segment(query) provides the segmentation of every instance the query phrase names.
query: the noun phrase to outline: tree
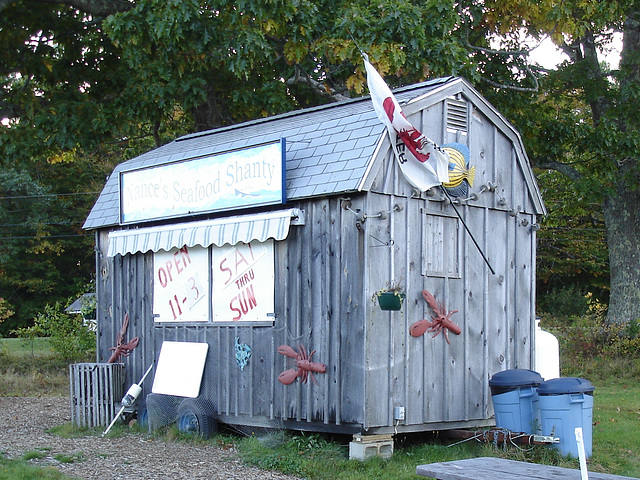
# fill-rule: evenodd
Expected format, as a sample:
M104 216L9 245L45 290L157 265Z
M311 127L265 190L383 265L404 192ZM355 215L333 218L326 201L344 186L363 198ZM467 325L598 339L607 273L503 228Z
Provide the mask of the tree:
M449 33L456 28L457 16L447 1L417 2L411 1L347 2L296 0L231 2L216 0L139 0L134 2L113 0L5 0L0 2L0 115L3 120L0 142L0 169L9 179L17 172L35 172L21 183L39 188L49 197L30 194L32 207L38 204L34 199L79 198L78 193L98 191L112 165L187 133L329 102L364 92L365 76L356 40L366 50L383 73L392 74L391 84L411 83L433 75L474 74L464 46ZM49 283L30 286L0 285L0 293L16 305L37 293L60 294L59 285L69 284L70 261L63 267L59 258L73 259L87 243L56 240L56 248L39 257L51 278ZM59 222L77 226L86 217L86 203L75 212L61 208ZM29 235L35 235L31 218L16 211L9 224L30 224ZM15 271L7 277L18 281L21 275L41 282L43 272ZM21 309L16 315L21 323L34 314ZM51 202L33 213L50 212L59 202ZM15 188L6 192L7 197L20 196ZM22 256L31 259L25 245ZM42 221L52 231L52 224Z
M81 292L85 284L89 282L94 263L92 247L92 237L81 230L82 221L72 217L75 212L88 212L90 205L87 201L88 195L76 194L51 193L51 189L35 179L33 174L49 177L51 183L57 184L58 192L64 192L64 182L52 174L35 168L30 172L9 168L0 168L0 217L2 249L0 249L0 292L15 315L8 315L0 330L5 334L20 326L25 319L32 319L48 301L64 300ZM82 181L80 162L67 166L63 180Z
M608 304L609 279L608 254L603 214L600 204L589 194L581 196L572 183L567 181L565 176L553 170L538 171L537 177L549 214L540 220L541 228L538 232L537 259L536 265L538 304L542 311L557 314L562 304L581 306L582 311L578 308L573 311L574 316L585 312L587 304L587 297Z
M230 2L210 0L141 0L134 2L79 1L55 2L24 0L0 3L3 27L0 40L12 55L1 63L6 74L1 100L3 117L20 118L26 129L43 128L50 143L62 147L87 143L80 126L90 125L94 142L106 137L128 139L151 134L158 146L173 137L161 136L171 123L186 121L180 128L190 131L214 127L343 98L352 92L363 93L364 73L355 38L370 54L383 73L392 73L408 83L430 76L473 72L464 47L450 34L456 27L458 17L448 1L416 2L412 1L348 2L298 0ZM66 118L53 117L60 114L59 108L65 108ZM123 127L138 128L137 137ZM65 121L63 133L57 123ZM113 118L128 119L114 124Z
M521 39L524 33L538 39L549 36L569 58L555 70L546 72L524 69L528 76L521 76L519 86L529 81L526 99L534 108L511 110L512 117L523 132L530 156L538 168L559 171L579 196L600 202L604 218L609 256L610 282L610 300L607 319L611 323L625 323L640 318L640 228L639 115L635 102L640 85L640 6L635 2L597 2L573 0L559 4L552 2L493 0L485 3L481 22L474 22L474 27L502 37L507 47L521 63L524 59ZM614 32L623 32L620 68L614 71L598 59L598 53L610 47ZM495 76L496 68L491 68L494 77L488 84L493 88L513 81L513 75L502 69L503 77ZM513 102L513 90L508 101L494 100L498 105ZM535 81L530 80L535 77L540 77L540 89ZM504 89L495 96L504 96Z
M633 3L570 0L559 5L549 0L465 0L455 3L443 0L377 0L339 1L317 0L239 1L205 0L0 0L0 70L0 112L9 122L0 141L1 164L9 158L11 166L37 158L41 163L70 151L79 158L107 158L120 161L183 134L333 101L365 92L365 76L358 48L364 49L392 87L437 76L460 75L472 80L523 132L530 155L539 168L561 171L582 193L589 191L602 202L610 254L611 280L610 321L621 322L640 317L638 233L637 112L631 106L638 83L638 40L635 33L637 8ZM521 43L522 32L539 39L548 34L569 53L571 59L556 71L546 72L529 64ZM621 70L609 73L595 55L617 29L626 32ZM492 46L496 37L504 41L499 53Z

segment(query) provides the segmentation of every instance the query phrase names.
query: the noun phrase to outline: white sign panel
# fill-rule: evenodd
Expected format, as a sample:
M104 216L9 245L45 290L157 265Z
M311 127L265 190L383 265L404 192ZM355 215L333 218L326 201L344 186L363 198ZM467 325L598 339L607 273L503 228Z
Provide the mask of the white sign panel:
M163 341L157 365L152 388L153 393L193 398L198 397L209 345L207 343L177 342Z
M164 251L159 251L154 254L154 321L159 322L191 322L208 321L209 295L209 264L208 249L200 247L192 247L188 248L185 246L179 249L175 248L168 252Z
M254 241L248 244L241 243L231 246L227 245L213 249L212 274L214 291L213 296L213 321L273 321L274 303L274 243L272 239L265 242Z
M285 139L276 142L143 169L121 172L120 179L121 224L127 223L206 212L282 203L286 202L285 183Z

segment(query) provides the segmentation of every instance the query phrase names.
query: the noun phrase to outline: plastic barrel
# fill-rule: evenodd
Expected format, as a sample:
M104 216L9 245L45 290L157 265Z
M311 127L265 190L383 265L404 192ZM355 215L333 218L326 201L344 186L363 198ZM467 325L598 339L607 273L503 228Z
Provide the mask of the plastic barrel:
M539 405L542 434L558 437L561 443L552 445L564 455L570 455L576 458L579 456L577 443L575 437L575 428L581 427L583 432L583 439L586 458L590 457L592 450L593 393L594 387L588 380L574 377L560 378L544 381L538 386Z
M494 409L496 426L513 432L536 433L539 427L539 419L537 387L543 380L539 373L526 369L511 369L494 374L489 381Z
M535 325L535 333L534 337L535 343L534 369L546 380L560 377L559 346L558 339L552 334L540 328L540 320L536 318Z

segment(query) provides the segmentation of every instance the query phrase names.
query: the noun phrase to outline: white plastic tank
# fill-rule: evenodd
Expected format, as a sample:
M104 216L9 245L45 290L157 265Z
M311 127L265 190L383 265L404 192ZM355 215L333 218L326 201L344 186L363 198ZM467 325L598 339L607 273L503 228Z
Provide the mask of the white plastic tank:
M535 345L534 370L537 372L546 380L560 377L559 343L556 337L552 334L541 329L540 324L540 319L536 317L535 324L535 338L534 336Z

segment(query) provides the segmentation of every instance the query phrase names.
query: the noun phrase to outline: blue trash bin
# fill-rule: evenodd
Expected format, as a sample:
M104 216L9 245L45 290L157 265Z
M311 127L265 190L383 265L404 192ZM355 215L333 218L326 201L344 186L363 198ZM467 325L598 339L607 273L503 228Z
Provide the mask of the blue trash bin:
M543 381L538 388L539 404L542 434L558 437L561 443L552 445L564 455L570 455L576 458L579 457L577 442L575 436L575 428L581 427L583 432L583 440L586 458L590 457L592 450L593 393L594 387L588 380L574 377L564 377Z
M511 369L494 374L489 381L495 414L496 426L514 432L522 432L532 434L539 428L537 387L543 380L540 374L534 371L526 369Z

